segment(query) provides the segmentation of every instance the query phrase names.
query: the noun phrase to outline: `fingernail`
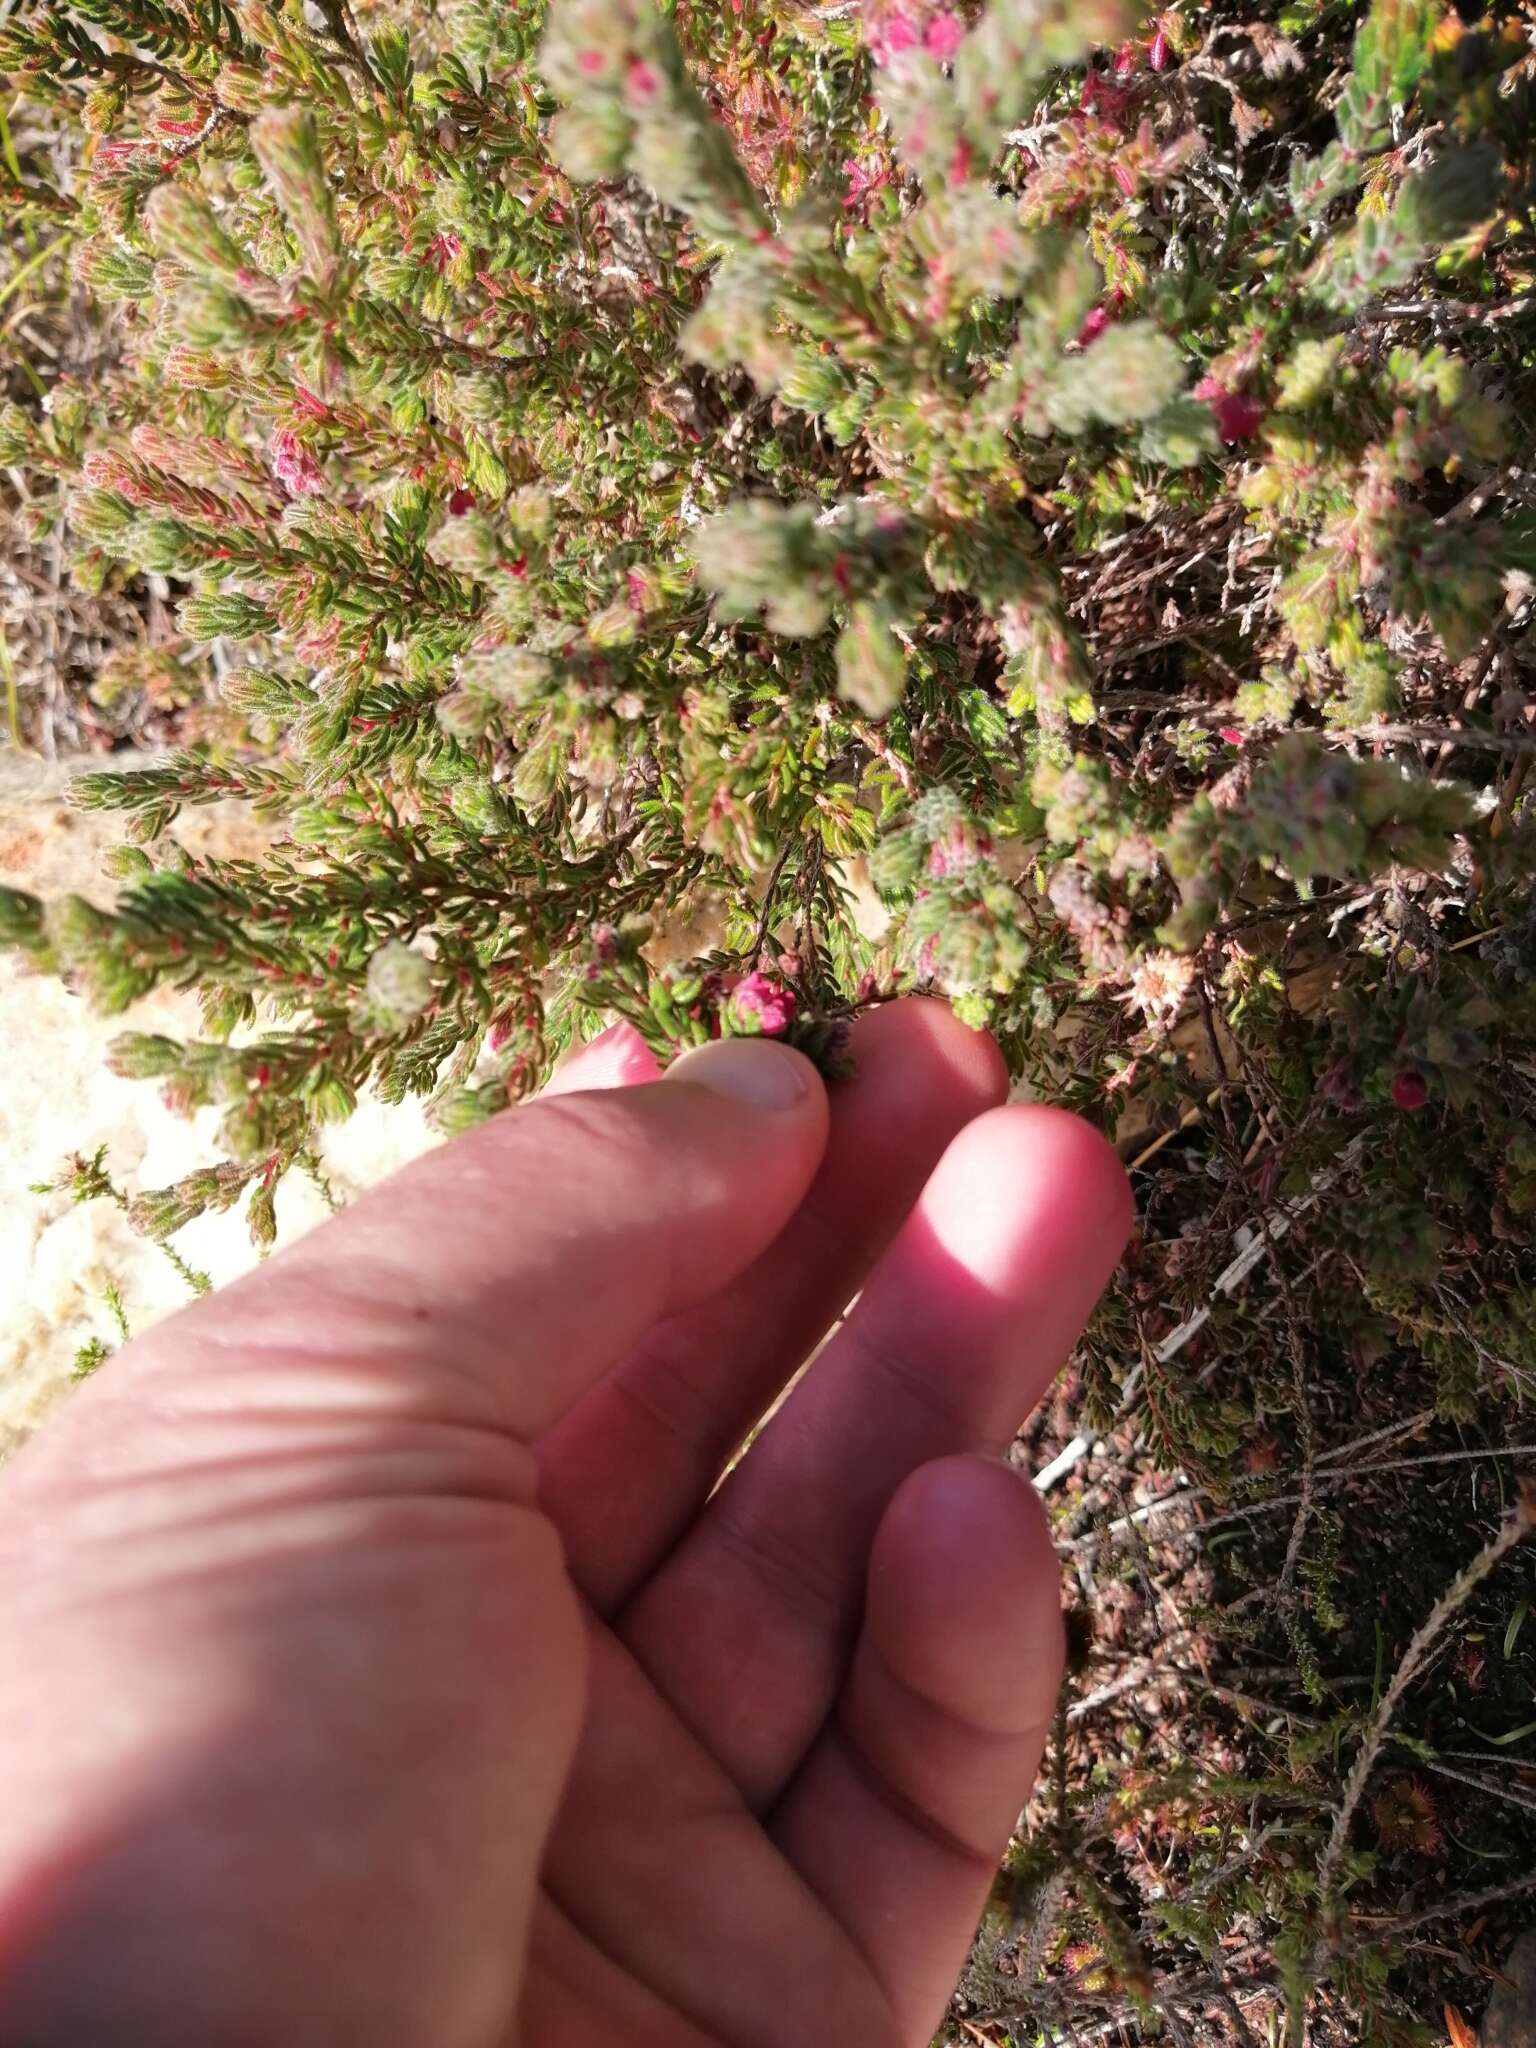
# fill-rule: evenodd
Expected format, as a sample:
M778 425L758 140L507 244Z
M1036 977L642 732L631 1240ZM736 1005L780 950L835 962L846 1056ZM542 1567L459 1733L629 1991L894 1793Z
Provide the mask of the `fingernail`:
M767 1039L724 1039L690 1050L669 1067L666 1079L683 1081L761 1108L788 1109L805 1098L811 1070L807 1061L795 1051Z
M659 1078L659 1062L633 1026L621 1020L569 1055L558 1067L542 1092L545 1097L633 1085Z

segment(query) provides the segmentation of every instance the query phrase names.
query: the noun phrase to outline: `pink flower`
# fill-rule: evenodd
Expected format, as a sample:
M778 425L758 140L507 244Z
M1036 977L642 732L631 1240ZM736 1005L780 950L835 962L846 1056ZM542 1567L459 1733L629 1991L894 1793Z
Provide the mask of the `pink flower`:
M1193 957L1162 950L1149 953L1135 966L1125 994L1119 999L1150 1023L1172 1023L1182 1008L1197 972L1197 965Z
M923 41L925 16L928 10L924 0L864 0L864 38L869 51L877 63L887 65L903 52L917 48Z
M1149 46L1148 57L1150 68L1155 72L1161 72L1166 66L1169 52L1168 39L1160 26L1156 31Z
M1264 420L1264 410L1255 400L1239 394L1230 394L1215 406L1218 428L1226 442L1235 443L1252 439L1257 433Z
M728 1001L731 1020L738 1029L767 1036L780 1036L787 1030L794 1017L797 1005L793 992L758 971L745 976L731 992Z
M1256 401L1242 394L1231 391L1213 376L1205 376L1194 388L1194 396L1209 403L1223 442L1232 444L1253 439L1265 417L1264 410Z
M312 455L300 442L292 428L284 427L274 432L269 450L273 472L293 498L323 494L326 488L325 477Z
M938 841L931 846L927 863L927 873L935 880L966 873L980 859L991 853L991 843L986 835L977 833L964 823L957 823Z
M1401 1070L1394 1075L1391 1085L1391 1096L1396 1107L1401 1111L1411 1114L1423 1109L1429 1100L1428 1085L1422 1073L1412 1068Z
M1106 305L1101 304L1092 308L1084 318L1076 338L1080 347L1086 349L1102 336L1111 321L1111 313Z
M1235 747L1242 747L1245 743L1245 735L1240 729L1232 726L1225 726L1218 729L1220 738Z
M942 63L953 63L967 32L963 20L957 15L946 11L938 14L928 23L924 35L924 45L929 54Z
M656 98L660 89L660 76L655 67L643 60L637 59L629 65L625 78L625 92L631 104L638 107L648 107Z

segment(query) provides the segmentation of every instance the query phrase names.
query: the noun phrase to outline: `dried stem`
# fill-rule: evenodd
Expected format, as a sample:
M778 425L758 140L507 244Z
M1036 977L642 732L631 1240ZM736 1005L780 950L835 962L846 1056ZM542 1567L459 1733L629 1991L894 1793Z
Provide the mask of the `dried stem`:
M1318 1891L1325 1902L1329 1902L1348 1840L1348 1832L1396 1713L1408 1689L1443 1632L1474 1591L1510 1551L1530 1533L1536 1521L1530 1501L1524 1497L1493 1538L1449 1584L1408 1645L1368 1727L1345 1786L1318 1872Z

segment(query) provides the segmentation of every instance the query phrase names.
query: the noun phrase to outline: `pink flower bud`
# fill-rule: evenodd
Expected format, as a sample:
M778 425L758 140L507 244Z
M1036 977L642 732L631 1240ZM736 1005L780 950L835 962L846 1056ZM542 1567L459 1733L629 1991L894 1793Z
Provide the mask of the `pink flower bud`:
M952 826L942 839L933 843L928 857L927 872L934 880L967 873L979 859L991 853L991 842L985 834L978 833L962 821Z
M924 45L928 53L941 63L953 62L964 39L966 31L964 21L957 15L946 11L938 14L929 22L924 34Z
M1251 440L1263 422L1264 410L1257 402L1242 394L1230 391L1216 377L1208 375L1195 384L1193 396L1209 403L1221 437L1228 444Z
M749 1030L754 1026L763 1036L780 1036L789 1028L797 1008L793 992L758 971L745 976L730 993L727 1005L736 1024Z
M923 18L927 11L926 0L864 0L864 30L867 47L877 63L889 64L900 54L918 47L923 39Z
M1399 1110L1411 1114L1424 1108L1429 1098L1428 1085L1423 1074L1416 1069L1402 1069L1394 1075L1391 1085L1392 1100Z
M660 91L661 79L655 67L646 61L637 59L629 65L625 78L625 93L631 104L639 108L648 107L654 103Z
M1102 304L1092 308L1085 317L1076 337L1078 343L1084 350L1101 337L1110 323L1112 316L1107 306Z
M1224 440L1233 443L1252 439L1257 433L1264 419L1264 410L1255 400L1234 393L1216 407L1218 426Z
M463 516L475 508L476 501L474 493L461 485L452 491L447 502L447 508L451 516L457 518Z

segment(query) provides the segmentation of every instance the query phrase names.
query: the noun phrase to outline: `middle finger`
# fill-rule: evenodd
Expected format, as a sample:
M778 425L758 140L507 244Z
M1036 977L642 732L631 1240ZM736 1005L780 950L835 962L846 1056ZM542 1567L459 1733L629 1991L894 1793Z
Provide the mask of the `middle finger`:
M917 1467L952 1453L1003 1449L1068 1355L1120 1256L1132 1214L1125 1175L1112 1148L1090 1126L1058 1110L1016 1105L973 1122L951 1145L907 1225L842 1328L665 1564L614 1624L657 1688L760 1812L782 1791L836 1697L857 1623L873 1533L895 1488Z
M867 1012L853 1028L854 1079L831 1090L831 1131L821 1169L800 1209L769 1251L718 1299L661 1325L538 1443L541 1503L562 1534L573 1579L600 1614L609 1615L650 1575L698 1512L729 1458L858 1289L897 1231L953 1134L1003 1097L1007 1078L994 1042L958 1023L943 1003L911 998Z

